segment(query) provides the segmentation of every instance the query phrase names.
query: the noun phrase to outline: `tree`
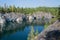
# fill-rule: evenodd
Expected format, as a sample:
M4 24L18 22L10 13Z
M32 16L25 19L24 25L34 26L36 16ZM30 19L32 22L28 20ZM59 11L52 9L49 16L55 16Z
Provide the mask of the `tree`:
M5 11L3 7L2 7L1 13L3 13L4 15Z
M27 40L34 40L34 30L33 26L31 26L31 30L29 34L28 33L28 37Z
M58 13L57 17L60 22L60 7L58 7Z
M11 6L9 6L8 10L11 12L16 12L17 11L15 6L13 5Z
M4 6L4 10L6 14L7 12L7 6L5 2Z
M0 14L2 11L2 7L0 5Z
M38 34L38 28L35 33L35 36L39 35Z
M17 6L16 12L20 13L18 12L20 12L20 8L18 7Z

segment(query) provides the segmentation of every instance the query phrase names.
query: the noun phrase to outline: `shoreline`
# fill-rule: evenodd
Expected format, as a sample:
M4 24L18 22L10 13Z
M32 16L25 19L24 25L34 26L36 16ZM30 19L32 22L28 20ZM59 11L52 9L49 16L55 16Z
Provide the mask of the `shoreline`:
M50 13L46 13L45 15L42 15L42 11L41 13L38 12L37 14L28 15L20 14L15 13L17 14L13 13L0 14L0 19L1 19L0 23L2 24L1 26L2 29L4 27L2 25L7 24L5 23L10 23L11 21L12 24L17 23L18 24L22 24L24 22L28 24L33 24L31 23L35 24L33 23L40 24L46 24L44 23L49 22L52 17L53 16L49 16L48 15L52 15ZM49 17L45 17L47 16L48 16ZM43 16L44 16L44 17L43 18ZM46 15L46 14L47 14L47 15Z

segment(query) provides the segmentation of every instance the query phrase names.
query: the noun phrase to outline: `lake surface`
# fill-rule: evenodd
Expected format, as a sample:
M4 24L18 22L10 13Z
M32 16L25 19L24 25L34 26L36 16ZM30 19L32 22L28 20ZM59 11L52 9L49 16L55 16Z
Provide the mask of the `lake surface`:
M30 32L31 28L32 25L25 25L24 27L18 28L14 30L6 31L5 31L2 33L0 33L0 40L27 40L29 32ZM38 30L39 34L44 28L44 25L33 25L34 31ZM21 26L20 24L19 26Z

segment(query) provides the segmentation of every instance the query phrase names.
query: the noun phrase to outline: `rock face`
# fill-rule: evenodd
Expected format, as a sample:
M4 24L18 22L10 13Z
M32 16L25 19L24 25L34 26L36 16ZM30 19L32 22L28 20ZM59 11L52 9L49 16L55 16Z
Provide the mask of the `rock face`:
M22 21L22 16L23 16L25 15L21 14L16 13L18 14L12 13L7 13L5 14L4 15L4 16L6 20L6 21L11 22L15 22Z
M5 19L3 19L3 16L2 18L0 14L0 30L1 32L5 23Z
M55 30L51 31L46 34L46 38L44 39L49 40L60 40L60 30Z
M23 21L22 17L20 17L16 19L16 22L19 23Z
M44 21L50 21L52 17L51 13L41 12L37 12L32 14L35 18L36 17L37 20L39 20L43 18L44 16Z
M0 17L0 24L4 24L5 23L5 19L4 19Z
M2 15L3 14L1 14L4 18L6 21L7 22L15 22L19 23L23 21L27 21L31 22L35 20L39 21L43 21L41 20L42 18L46 23L48 21L49 22L52 17L51 13L38 12L35 13L31 14L33 15L25 15L21 13L6 13ZM43 18L43 17L44 17L45 18Z
M38 13L34 13L30 15L31 14L26 15L22 13L6 13L4 14L0 13L0 24L3 24L11 22L14 23L22 24L22 22L27 22L29 24L34 23L38 24L42 23L42 24L46 22L50 22L49 21L52 17L53 16L49 13L37 12ZM44 16L44 17L43 18L43 16Z
M47 36L50 31L59 30L60 33L60 22L56 21L55 23L49 26L38 35L35 39L36 40L42 40L40 39L44 40L48 40L45 38L47 37L46 34ZM55 34L54 36L56 36ZM57 32L56 31L56 33L57 33ZM49 40L50 40L50 39L49 38ZM55 38L55 40L56 40L56 39Z
M29 16L29 22L31 22L35 19L34 18L33 16Z

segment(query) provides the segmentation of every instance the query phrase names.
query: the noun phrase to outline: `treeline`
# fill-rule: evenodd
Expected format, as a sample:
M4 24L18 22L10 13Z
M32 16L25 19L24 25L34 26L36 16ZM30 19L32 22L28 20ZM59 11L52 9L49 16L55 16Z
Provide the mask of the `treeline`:
M43 7L31 8L22 8L13 6L5 7L7 6L3 7L0 6L0 13L8 13L12 12L21 13L27 14L32 13L39 11L46 12L50 12L54 15L56 15L58 11L58 7Z

